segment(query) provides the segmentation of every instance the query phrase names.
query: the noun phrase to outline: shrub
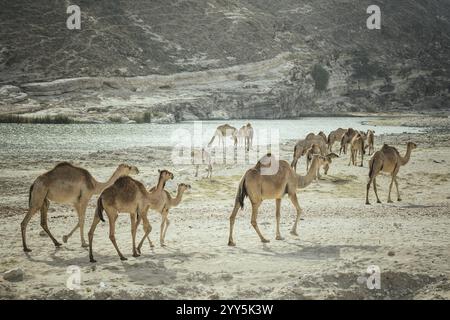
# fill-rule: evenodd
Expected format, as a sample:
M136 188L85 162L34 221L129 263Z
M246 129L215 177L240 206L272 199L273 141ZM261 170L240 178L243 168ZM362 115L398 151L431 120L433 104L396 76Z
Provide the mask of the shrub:
M0 123L17 123L40 124L70 124L76 122L68 116L62 115L51 116L49 115L41 117L26 117L18 115L0 115Z

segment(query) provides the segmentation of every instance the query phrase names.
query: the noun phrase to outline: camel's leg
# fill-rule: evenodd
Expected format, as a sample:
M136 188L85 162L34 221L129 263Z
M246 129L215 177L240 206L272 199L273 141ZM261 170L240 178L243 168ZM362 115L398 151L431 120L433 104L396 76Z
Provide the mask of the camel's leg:
M92 248L93 238L94 232L97 226L100 221L100 219L97 214L94 214L94 218L90 229L88 233L89 248L89 252L90 262L96 262L96 261L93 256L93 252Z
M391 192L393 185L395 177L393 174L391 180L389 187L388 198L387 202L390 203L394 202L391 199Z
M22 236L23 250L26 252L31 252L32 250L27 247L26 240L26 231L27 225L31 219L33 215L37 212L39 208L37 208L33 206L34 207L31 207L21 223L21 232Z
M350 154L348 166L350 166L353 160L353 154L351 151Z
M397 201L402 201L401 197L400 196L398 183L397 179L397 175L396 177L395 175L394 180L396 186L397 196Z
M46 198L44 202L44 203L40 210L41 214L41 226L51 239L56 247L60 247L61 245L62 244L58 242L51 233L48 227L48 221L47 223L48 217L47 213L48 213L49 202Z
M166 233L169 225L170 225L170 221L166 216L165 230L164 228L163 236L163 240L165 240Z
M131 227L132 243L132 253L133 257L138 257L140 256L137 251L136 246L136 239L137 225L136 221L137 217L137 215L139 216L141 215L138 211L135 213L131 213L130 216Z
M377 190L377 186L376 177L374 177L373 182L373 186L377 201L377 203L381 203L381 201L378 196Z
M198 176L199 165L197 165L199 164L195 165L195 177L199 177Z
M257 233L263 243L266 243L271 242L268 239L264 238L264 237L259 229L257 222L257 219L258 209L261 203L262 202L255 202L257 203L252 203L252 214L251 223L253 227Z
M308 156L306 158L306 170L308 173L309 168L310 160Z
M296 209L297 214L296 217L293 227L290 234L298 236L297 229L298 221L299 221L302 210L298 202L298 201L297 197L295 193L291 193L293 194L289 194L290 199Z
M85 217L86 211L88 204L88 200L85 200L79 204L75 206L76 211L77 209L78 217L79 221L78 222L80 230L80 234L81 244L82 247L88 247L88 245L85 239L84 232Z
M146 213L142 215L143 226L144 230L144 235L138 245L137 250L140 255L141 251L141 248L143 244L145 239L147 238L150 243L151 249L153 246L149 238L150 231L151 233L152 228L148 220L147 213Z
M230 219L229 239L228 245L231 246L235 246L235 242L233 240L233 230L237 213L238 213L240 206L238 199L237 201L236 199L235 204L233 210L229 219Z
M369 182L367 183L366 190L366 203L364 204L369 205L370 205L369 198L369 196L370 186L374 179L371 177L369 177Z
M163 248L165 246L164 242L164 238L163 235L166 221L166 217L164 209L161 215L160 235L160 244Z
M112 212L107 212L108 217L109 221L109 237L121 260L127 260L127 258L123 256L123 255L120 251L116 242L115 235L115 223L117 219L118 215L117 211L113 211L114 210L108 209L112 211ZM109 211L108 210L104 209L107 211Z
M364 157L364 149L361 149L361 165L359 166L363 167Z
M276 240L283 240L285 239L281 236L280 229L280 219L281 213L280 215L281 203L281 199L276 199Z
M73 229L66 235L63 236L63 242L66 243L67 243L68 240L79 227L79 223L77 221L77 223Z

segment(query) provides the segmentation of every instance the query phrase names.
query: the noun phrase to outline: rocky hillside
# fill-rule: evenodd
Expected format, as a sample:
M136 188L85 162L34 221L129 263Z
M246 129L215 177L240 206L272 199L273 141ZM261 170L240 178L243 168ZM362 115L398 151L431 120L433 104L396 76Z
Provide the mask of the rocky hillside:
M64 114L80 120L105 121L118 118L127 121L149 113L154 118L174 120L205 118L289 117L310 114L414 110L449 111L450 68L450 4L448 0L385 1L345 0L151 0L95 0L59 1L55 0L19 1L5 0L0 15L0 112L27 115ZM366 29L367 7L372 4L380 5L382 15L381 31ZM68 4L79 4L82 14L81 30L67 30L66 25Z

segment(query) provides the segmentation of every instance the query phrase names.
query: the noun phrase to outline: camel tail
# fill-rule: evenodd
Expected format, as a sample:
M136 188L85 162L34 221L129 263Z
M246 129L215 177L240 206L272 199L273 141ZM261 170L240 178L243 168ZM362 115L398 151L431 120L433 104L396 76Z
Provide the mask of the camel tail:
M99 217L101 221L105 222L103 215L103 210L104 210L103 206L102 199L100 196L97 201L97 205L95 214Z
M247 192L245 185L245 179L244 177L240 183L236 197L236 199L239 203L240 204L240 208L243 209L244 207L244 200L247 195L248 195Z
M31 202L32 192L34 187L34 183L30 186L29 193L29 206L31 209Z
M374 170L374 165L375 161L371 160L369 166L370 164L369 177L370 178L371 178L373 174Z
M296 156L297 148L297 144L294 148L293 161L292 159L291 166L292 168L295 167L295 166L297 162Z
M366 152L365 151L366 148L365 143L363 138L362 140L362 153L364 156Z

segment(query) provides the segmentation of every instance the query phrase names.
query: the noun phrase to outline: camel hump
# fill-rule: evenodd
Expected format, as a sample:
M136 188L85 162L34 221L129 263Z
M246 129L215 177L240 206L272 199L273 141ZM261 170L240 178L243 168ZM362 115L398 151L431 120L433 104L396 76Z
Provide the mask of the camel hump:
M89 171L83 168L76 166L71 163L67 162L64 161L57 164L52 171L55 170L66 170L66 168L69 172L72 170L79 172L85 179L86 180L86 184L89 189L93 189L95 188L93 178Z

